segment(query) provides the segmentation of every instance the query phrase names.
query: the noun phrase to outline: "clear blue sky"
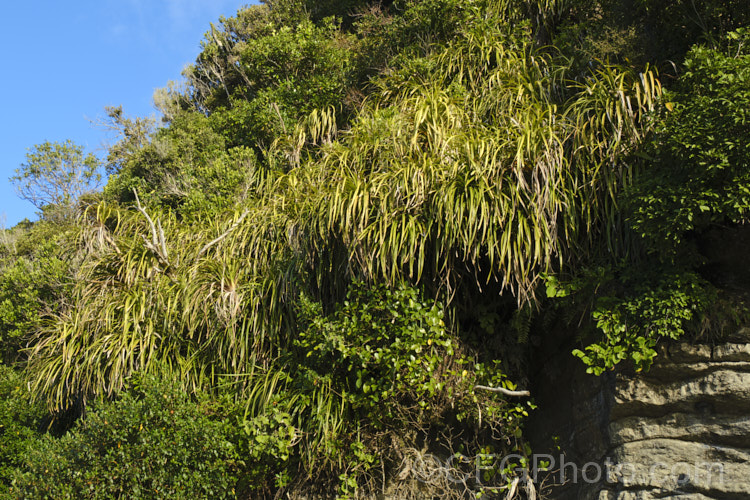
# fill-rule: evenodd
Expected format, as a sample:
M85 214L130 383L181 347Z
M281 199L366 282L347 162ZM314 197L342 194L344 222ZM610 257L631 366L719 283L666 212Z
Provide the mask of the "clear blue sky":
M3 68L0 86L2 117L0 121L0 215L5 214L8 228L24 218L36 219L35 207L17 197L8 179L25 159L27 149L38 143L70 139L101 156L101 147L107 136L106 132L92 126L89 120L104 117L104 106L121 105L127 115L148 116L156 113L152 104L152 92L172 80L179 80L182 69L197 57L203 35L221 15L232 17L241 6L257 2L253 0L80 0L69 2L54 0L6 1L4 5L0 44L3 48Z

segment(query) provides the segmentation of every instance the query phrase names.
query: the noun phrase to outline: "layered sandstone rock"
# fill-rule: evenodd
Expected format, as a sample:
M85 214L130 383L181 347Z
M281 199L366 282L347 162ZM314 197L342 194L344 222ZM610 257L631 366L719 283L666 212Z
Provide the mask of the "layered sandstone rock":
M562 356L547 363L551 376L543 374L537 382L538 415L550 415L536 419L530 427L539 447L548 449L552 436L556 435L563 455L556 460L558 469L548 475L547 484L558 483L547 490L550 497L558 499L641 500L671 498L686 499L750 499L750 330L742 330L728 342L717 346L678 344L665 347L652 369L646 374L618 373L595 377L586 375L576 360L566 361ZM561 463L566 466L563 476L559 467Z

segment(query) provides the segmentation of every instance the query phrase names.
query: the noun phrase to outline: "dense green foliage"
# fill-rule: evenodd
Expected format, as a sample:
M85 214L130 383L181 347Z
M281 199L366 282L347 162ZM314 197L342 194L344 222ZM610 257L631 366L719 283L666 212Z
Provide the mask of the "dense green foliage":
M253 151L241 146L228 148L226 139L208 125L209 119L198 113L182 113L174 118L170 127L160 129L151 136L150 141L122 160L105 188L106 194L122 201L132 201L134 189L140 192L145 200L155 199L161 204L172 208L184 215L210 217L233 206L231 200L235 195L239 197L246 181L256 167L256 156Z
M69 499L96 498L233 498L240 460L234 437L235 431L229 420L216 419L216 403L204 398L195 401L171 382L147 377L132 380L131 387L114 402L100 402L91 406L86 415L66 434L59 438L44 436L23 453L26 462L21 472L16 473L9 491L11 497Z
M349 294L341 309L331 318L324 316L321 305L303 301L303 320L310 325L300 333L296 346L309 360L300 359L308 371L305 382L312 385L330 380L337 392L347 397L354 410L360 410L367 415L366 422L376 428L385 426L390 419L396 418L393 413L407 406L397 399L406 397L411 400L411 404L426 409L430 398L443 391L445 384L435 372L446 365L446 360L454 356L453 343L446 333L441 309L420 302L413 289L373 290L362 287Z
M83 148L69 140L63 143L53 143L47 142L37 145L26 154L27 162L23 164L10 179L21 198L29 201L40 209L53 207L67 215L73 205L79 197L97 187L101 178L98 159L92 154L84 154Z
M450 453L455 449L478 451L484 436L507 435L515 439L501 447L509 451L524 450L515 438L521 434L522 417L530 407L525 403L513 404L488 394L473 394L472 387L477 383L513 388L513 384L504 377L498 363L485 364L457 351L460 342L446 331L440 307L423 302L413 288L401 286L394 289L357 284L352 287L340 308L327 315L320 305L303 297L300 303L300 321L305 325L287 356L281 359L272 381L265 380L266 387L273 386L273 394L253 394L247 415L257 414L249 421L252 450L270 449L272 458L287 467L255 478L256 489L294 480L289 486L315 491L328 480L343 494L352 494L364 485L368 490L377 487L383 469L396 472L405 454L417 452L414 443L435 432L445 433L449 425L464 434L440 445L443 453ZM260 425L278 429L262 441L256 428ZM318 477L312 484L304 477ZM296 470L307 471L305 475L293 474ZM331 477L327 470L339 472Z
M0 494L4 494L11 483L15 472L19 469L24 467L28 453L36 444L43 429L43 422L46 416L43 405L30 403L31 396L26 389L23 377L13 369L4 365L0 365Z
M642 176L632 192L634 209L633 220L634 229L650 240L652 250L674 254L683 242L687 233L704 230L713 224L738 223L746 220L750 206L750 119L748 108L750 102L750 33L745 29L728 34L721 47L714 49L698 46L691 50L685 61L685 71L675 89L665 97L668 101L663 122L657 131L649 153L655 157L647 175Z
M711 306L715 306L718 298L714 289L704 279L692 272L681 269L662 270L655 266L631 265L625 266L600 267L582 272L574 279L562 282L553 277L547 278L546 295L561 302L558 307L589 312L593 321L590 326L594 336L602 339L572 353L588 365L587 371L598 375L615 367L619 363L627 359L639 371L650 367L657 353L655 346L666 339L679 339L686 331L699 332L701 320Z
M81 197L78 191L44 202L41 221L6 230L0 270L0 351L21 370L1 372L0 438L13 454L0 454L0 482L20 497L118 497L354 498L385 494L400 498L478 497L487 492L479 479L453 485L425 455L476 465L481 452L530 454L522 429L533 401L509 391L532 383L534 346L557 334L551 323L578 329L576 354L597 375L622 363L647 370L664 342L718 331L738 315L716 316L733 299L708 272L704 241L712 231L746 223L750 193L748 173L748 10L735 1L688 2L623 1L397 0L393 2L270 0L210 26L195 64L186 69L184 85L172 84L155 95L163 126L108 108L109 124L120 136L105 160L109 180L100 196ZM484 468L500 491L515 490L523 475ZM76 420L62 438L44 434L41 421L63 422ZM44 405L22 410L23 384ZM78 220L58 216L77 208Z
M608 60L641 64L650 63L656 65L666 76L668 80L679 75L685 55L694 44L700 43L715 47L726 33L750 25L750 10L744 0L677 0L666 2L655 0L605 0L585 1L576 0L564 3L570 10L547 23L547 29L551 28L549 39L557 45L571 44L571 52L582 66L593 60Z
M737 315L724 310L715 287L696 273L706 261L698 245L704 233L713 229L746 222L750 203L750 180L748 166L750 138L748 124L750 61L747 51L748 33L744 29L727 34L719 48L695 47L687 55L680 83L667 93L658 126L642 154L650 160L624 195L630 226L641 240L641 250L649 264L629 263L630 269L614 268L577 279L562 288L565 294L578 288L588 288L582 295L595 298L591 307L593 317L604 336L602 341L575 352L596 373L612 368L623 359L632 359L639 370L649 366L657 352L653 349L661 339L678 338L688 330L700 334L713 311L713 321L720 323L735 320ZM553 279L547 295L561 295ZM616 275L619 284L611 286ZM591 285L598 289L592 294ZM717 318L717 311L725 316Z
M42 315L61 309L69 292L71 268L70 256L64 251L69 238L65 226L40 222L32 226L21 223L12 230L4 231L3 246L0 250L0 360L7 362L19 361L19 351L26 344L41 325Z

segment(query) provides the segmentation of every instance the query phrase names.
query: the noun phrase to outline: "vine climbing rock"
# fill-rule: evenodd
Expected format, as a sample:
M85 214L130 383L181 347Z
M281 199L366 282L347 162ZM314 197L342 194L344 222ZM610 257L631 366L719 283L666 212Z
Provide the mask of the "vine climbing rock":
M553 499L632 500L671 498L703 500L745 498L750 490L750 330L745 327L719 345L677 343L663 347L653 367L646 373L611 372L600 377L585 374L584 369L561 355L550 363L549 374L539 375L534 392L540 408L530 428L538 453L548 452L555 457L555 464L546 475L548 496ZM544 378L551 377L549 384L556 380L554 391L546 390ZM553 440L561 448L551 451Z

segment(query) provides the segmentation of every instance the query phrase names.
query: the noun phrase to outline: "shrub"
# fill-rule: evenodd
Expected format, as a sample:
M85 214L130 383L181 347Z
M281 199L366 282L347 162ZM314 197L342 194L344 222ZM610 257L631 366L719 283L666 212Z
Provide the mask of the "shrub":
M613 286L614 276L600 276L600 281L593 282L593 275L586 278L603 290L598 293L590 293L592 318L601 335L600 340L589 345L584 350L576 349L572 353L587 365L587 372L599 375L625 360L629 360L637 371L648 370L657 354L656 347L660 341L680 338L688 331L694 331L709 308L716 300L716 293L706 282L694 273L686 272L659 272L653 269L646 271L638 269L651 279L637 278L627 272L620 273L616 278L623 281L619 287ZM565 291L559 290L559 296L564 296ZM547 293L551 293L550 284Z
M42 405L29 403L30 396L26 390L21 376L14 369L0 364L0 492L6 489L10 484L14 469L23 466L25 454L40 438L39 428L46 414Z
M490 366L480 363L463 351L459 339L445 327L442 306L423 299L413 287L354 284L350 289L344 302L334 312L326 313L322 305L302 297L300 311L303 328L294 344L295 362L290 364L291 390L297 393L296 407L289 412L299 412L302 435L314 437L303 441L303 467L316 471L325 470L329 464L338 474L338 493L345 496L378 484L378 474L397 465L417 441L430 442L432 435L448 428L464 428L465 434L436 443L436 453L452 454L457 450L469 451L488 445L482 430L503 441L498 446L518 451L523 449L516 439L521 436L522 421L530 405L514 404L485 392L474 393L476 383L515 389L497 364Z
M144 376L133 380L131 388L116 401L96 403L84 418L78 421L72 430L59 439L47 435L28 451L26 469L15 473L12 492L17 498L85 498L90 499L124 497L133 498L232 498L237 480L238 456L231 437L233 430L225 421L220 420L205 397L195 401L167 380Z
M69 289L70 262L65 253L66 227L41 221L28 228L20 225L4 234L5 240L12 239L0 252L0 361L11 362L18 360L19 351L38 327L44 314L58 310Z
M713 226L747 222L750 211L750 176L748 166L750 155L750 133L748 128L750 97L750 30L744 29L728 34L721 49L696 46L689 53L685 62L686 71L682 76L676 90L667 94L666 117L658 128L649 153L654 159L650 168L639 176L630 194L632 210L631 222L635 230L647 240L656 255L685 253L689 236Z

